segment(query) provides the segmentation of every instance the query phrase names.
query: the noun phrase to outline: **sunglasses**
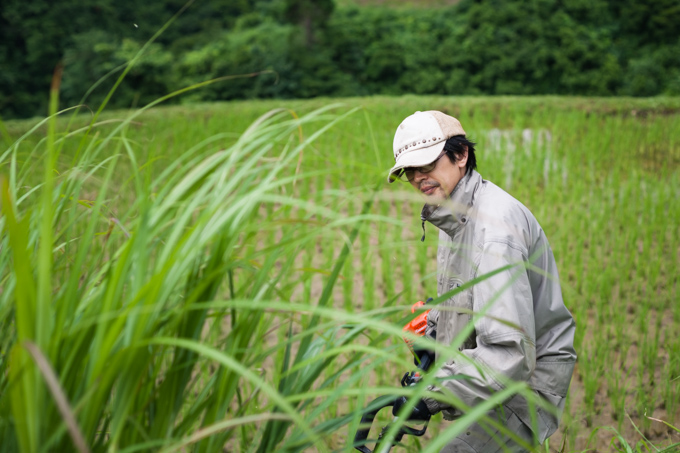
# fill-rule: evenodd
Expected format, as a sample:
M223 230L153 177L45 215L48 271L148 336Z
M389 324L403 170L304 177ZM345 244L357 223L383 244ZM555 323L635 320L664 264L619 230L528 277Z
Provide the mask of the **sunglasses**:
M397 178L404 182L408 182L412 181L415 177L416 170L417 171L424 174L427 173L432 172L435 168L439 159L441 159L447 152L442 152L434 161L429 164L423 166L415 167L405 167L397 174Z

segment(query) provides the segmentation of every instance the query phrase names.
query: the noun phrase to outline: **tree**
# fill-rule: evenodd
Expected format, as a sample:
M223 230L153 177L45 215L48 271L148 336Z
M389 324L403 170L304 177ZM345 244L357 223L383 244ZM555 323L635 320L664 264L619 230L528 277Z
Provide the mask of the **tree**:
M285 20L294 24L299 25L303 28L305 35L305 40L307 47L311 47L315 42L315 32L319 29L324 28L334 9L334 4L333 0L285 0L284 13Z

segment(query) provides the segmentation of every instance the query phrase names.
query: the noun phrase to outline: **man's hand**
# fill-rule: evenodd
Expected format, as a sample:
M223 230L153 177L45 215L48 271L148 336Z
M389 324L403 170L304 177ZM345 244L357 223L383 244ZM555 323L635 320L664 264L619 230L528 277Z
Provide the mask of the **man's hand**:
M411 413L408 417L408 420L415 421L427 421L430 419L431 415L424 401L420 399L414 408L413 408ZM394 416L398 415L402 407L407 404L408 399L404 396L400 396L394 403L392 412Z

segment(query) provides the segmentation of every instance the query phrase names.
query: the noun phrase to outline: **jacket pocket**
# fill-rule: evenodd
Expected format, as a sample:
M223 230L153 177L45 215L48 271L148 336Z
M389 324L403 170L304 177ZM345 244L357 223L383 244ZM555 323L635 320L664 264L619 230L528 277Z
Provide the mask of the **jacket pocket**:
M458 288L462 285L462 281L457 278L448 278L441 282L440 281L439 290L439 297L454 290ZM451 308L456 308L461 306L461 293L458 293L451 295L445 300L441 302L440 307L448 307L441 311L450 314L454 312Z
M455 294L441 304L437 333L438 339L441 332L443 342L447 345L451 345L453 341L456 337L472 319L471 312L472 304L469 289ZM457 278L449 278L443 285L445 289L442 294L453 290L460 287L463 283L461 279ZM474 333L461 344L457 346L459 350L474 348L476 345Z

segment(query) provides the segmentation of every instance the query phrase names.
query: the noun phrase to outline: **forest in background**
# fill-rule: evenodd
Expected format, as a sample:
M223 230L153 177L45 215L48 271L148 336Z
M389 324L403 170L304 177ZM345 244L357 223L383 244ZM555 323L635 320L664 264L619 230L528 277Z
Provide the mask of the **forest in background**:
M464 95L529 95L648 96L680 94L680 3L676 0L637 1L631 0L463 0L455 5L426 7L354 4L329 0L197 0L187 6L186 0L167 0L144 3L128 0L46 1L2 0L0 14L0 116L6 119L46 115L49 84L56 66L63 65L62 105L76 105L97 81L109 75L84 101L93 107L101 102L126 64L177 12L187 7L152 44L123 81L111 103L112 108L142 105L178 89L220 76L260 73L254 76L213 84L172 102L187 102L261 98L296 98L413 94Z

